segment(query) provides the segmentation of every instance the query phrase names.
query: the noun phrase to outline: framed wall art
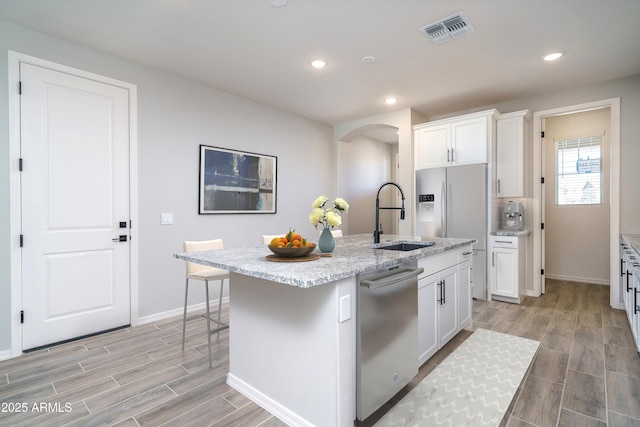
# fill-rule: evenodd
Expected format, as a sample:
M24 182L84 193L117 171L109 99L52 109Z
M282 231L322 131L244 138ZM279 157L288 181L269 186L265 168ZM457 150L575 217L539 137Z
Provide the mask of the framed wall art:
M199 214L264 213L276 213L277 163L277 157L210 146L200 145L199 209Z

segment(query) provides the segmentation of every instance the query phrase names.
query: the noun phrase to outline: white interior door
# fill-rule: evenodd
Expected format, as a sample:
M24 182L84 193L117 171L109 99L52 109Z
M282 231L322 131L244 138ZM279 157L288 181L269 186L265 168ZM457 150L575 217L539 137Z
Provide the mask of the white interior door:
M21 155L23 166L21 176L23 246L22 250L23 350L130 324L130 294L129 131L129 95L126 89L37 66L20 63L21 97Z

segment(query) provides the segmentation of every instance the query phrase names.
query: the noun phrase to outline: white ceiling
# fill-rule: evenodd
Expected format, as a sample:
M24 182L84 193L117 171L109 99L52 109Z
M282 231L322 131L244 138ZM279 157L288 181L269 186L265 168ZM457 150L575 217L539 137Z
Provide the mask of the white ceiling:
M266 0L1 0L0 18L197 82L330 125L411 107L431 117L640 73L640 0L290 0L285 7L274 7ZM419 28L458 12L464 12L476 32L440 45L434 44ZM541 56L560 49L567 54L556 63L543 63ZM307 63L316 56L328 60L328 68L314 71ZM384 105L383 98L393 94L400 99L395 106ZM374 64L363 64L362 56L376 56Z

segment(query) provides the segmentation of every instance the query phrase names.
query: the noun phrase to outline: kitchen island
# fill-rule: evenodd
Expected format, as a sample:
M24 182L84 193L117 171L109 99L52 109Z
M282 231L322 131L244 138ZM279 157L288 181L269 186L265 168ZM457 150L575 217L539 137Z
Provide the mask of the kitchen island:
M423 262L442 258L438 254L447 253L447 259L459 259L458 253L470 253L471 239L442 239L384 235L381 244L374 245L372 235L355 235L336 239L337 244L332 256L306 262L273 262L266 259L271 253L266 246L235 248L214 251L175 254L178 259L230 270L229 303L230 341L227 383L290 425L303 426L352 426L356 415L356 353L357 275L412 261ZM405 252L375 249L391 242L433 240L434 246ZM436 262L434 268L444 269L451 266Z

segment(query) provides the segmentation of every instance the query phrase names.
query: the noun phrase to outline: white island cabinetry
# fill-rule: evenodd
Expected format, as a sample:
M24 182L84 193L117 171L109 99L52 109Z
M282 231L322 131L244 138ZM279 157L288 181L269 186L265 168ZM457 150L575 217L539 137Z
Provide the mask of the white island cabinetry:
M226 383L291 426L320 426L353 427L356 417L357 379L357 362L359 275L412 262L423 264L434 274L449 269L452 274L440 275L446 282L446 315L442 310L441 337L453 336L460 326L457 293L460 289L460 278L465 276L460 251L467 252L474 239L427 238L435 244L421 249L406 251L382 250L377 246L393 243L422 241L422 237L384 235L384 242L374 246L371 234L346 236L336 239L336 247L331 256L307 262L272 262L265 258L271 254L266 245L225 249L214 251L175 254L178 259L230 270L229 297L229 370ZM427 312L433 313L437 307L434 299ZM431 257L435 262L424 262ZM415 344L410 352L416 353Z
M418 267L422 267L425 271L419 276L418 285L418 357L420 366L426 361L438 350L450 340L464 327L471 321L471 257L472 252L471 245L456 250L418 260Z

